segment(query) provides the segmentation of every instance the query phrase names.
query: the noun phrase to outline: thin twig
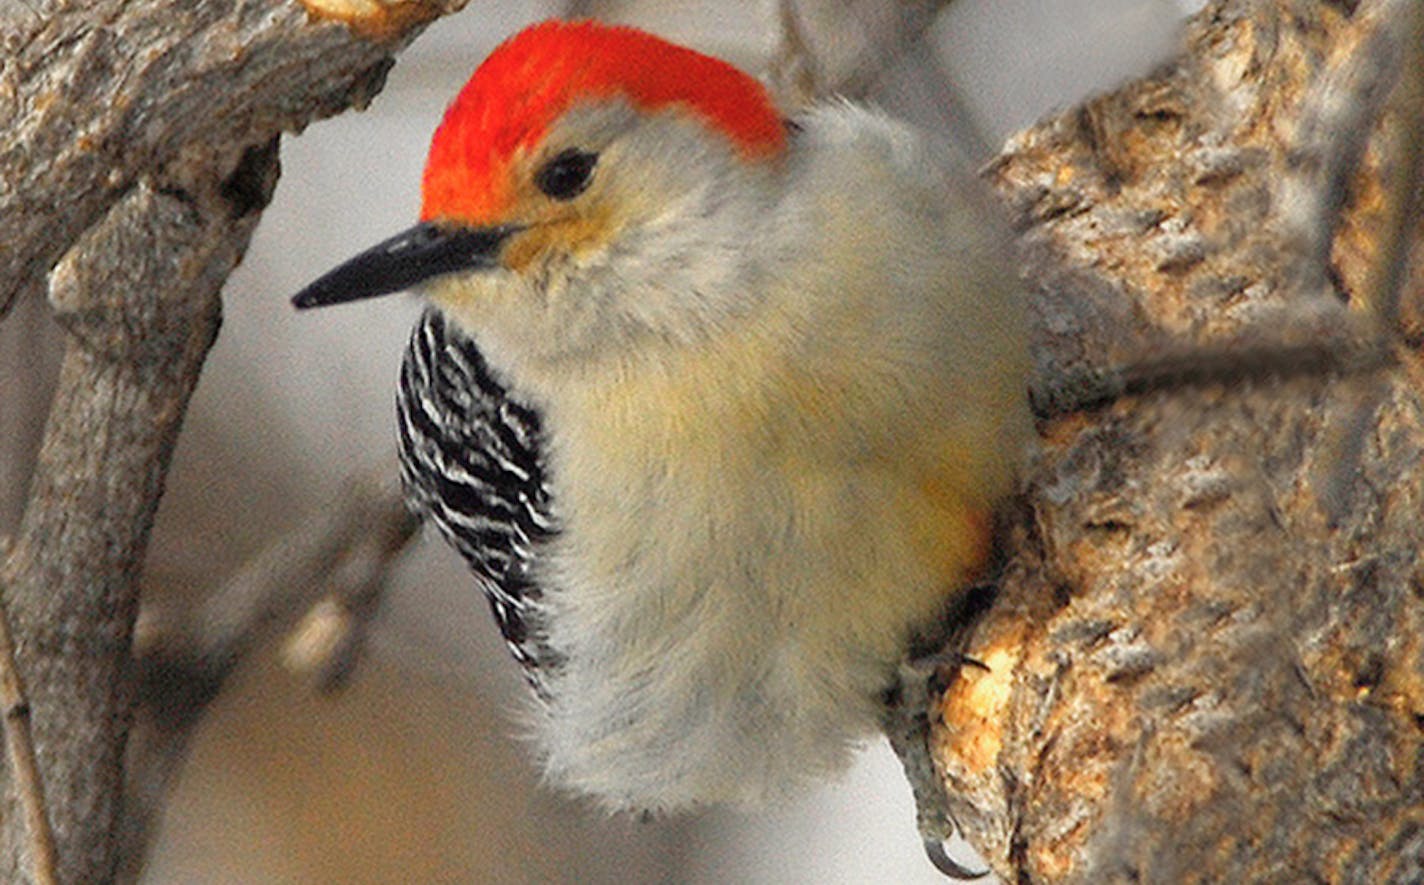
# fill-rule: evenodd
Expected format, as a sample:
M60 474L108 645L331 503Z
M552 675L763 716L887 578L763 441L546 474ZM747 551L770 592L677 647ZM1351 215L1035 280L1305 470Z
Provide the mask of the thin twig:
M1061 371L1036 379L1028 392L1034 415L1042 421L1099 408L1126 396L1136 396L1166 390L1311 377L1349 377L1367 375L1395 364L1391 349L1372 335L1320 335L1309 340L1278 341L1266 338L1264 334L1244 336L1227 343L1156 354L1121 365Z
M2 602L0 602L0 708L3 712L7 755L24 815L29 843L30 873L39 885L58 885L57 853L30 727L30 708L15 657L9 622ZM0 540L0 558L5 554L8 544Z
M394 481L379 481L359 476L351 479L337 500L303 530L275 544L225 584L179 630L168 635L169 641L181 642L192 652L213 661L244 656L249 646L271 632L288 629L335 585L347 587L351 593L364 592L372 575L379 577L415 534L419 524L405 507ZM347 571L361 572L361 579L347 579ZM160 642L165 641L162 632L154 636Z
M314 608L334 604L342 610L343 635L329 637L324 658L310 665L323 688L334 686L347 676L393 565L416 535L418 522L405 507L395 483L355 476L333 504L251 560L198 607L171 612L144 612L136 638L138 715L127 758L126 798L120 831L119 882L137 882L171 783L185 756L196 727L233 672L269 637L288 631Z

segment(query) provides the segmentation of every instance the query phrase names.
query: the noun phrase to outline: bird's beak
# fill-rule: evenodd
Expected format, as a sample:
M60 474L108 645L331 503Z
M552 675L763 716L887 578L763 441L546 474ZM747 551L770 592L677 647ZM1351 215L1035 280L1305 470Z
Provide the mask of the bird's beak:
M433 222L423 222L363 252L324 275L301 290L291 301L296 308L307 308L335 304L402 291L418 283L445 274L494 267L500 248L506 239L521 228L514 226L466 228Z

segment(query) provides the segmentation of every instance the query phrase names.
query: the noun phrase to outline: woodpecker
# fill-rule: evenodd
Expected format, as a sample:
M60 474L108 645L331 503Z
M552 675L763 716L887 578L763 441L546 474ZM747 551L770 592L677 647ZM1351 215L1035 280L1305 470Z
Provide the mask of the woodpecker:
M404 356L398 392L400 458L407 497L466 559L533 688L532 738L549 779L619 810L671 811L713 803L744 805L776 800L845 767L852 749L875 730L908 643L978 576L989 554L991 513L1009 492L1031 427L1025 393L1028 362L1022 293L1003 257L1009 238L977 182L911 129L874 110L834 100L784 118L758 80L721 61L627 27L551 20L515 34L485 59L447 110L429 147L419 223L321 277L293 299L301 308L413 289L429 300Z

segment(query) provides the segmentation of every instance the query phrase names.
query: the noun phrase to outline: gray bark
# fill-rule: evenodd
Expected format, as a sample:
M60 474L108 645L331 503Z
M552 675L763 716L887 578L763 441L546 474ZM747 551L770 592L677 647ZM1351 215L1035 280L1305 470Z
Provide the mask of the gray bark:
M276 134L365 101L378 90L396 52L430 19L459 5L417 2L386 5L348 27L277 0L203 0L191 4L100 2L7 3L0 10L0 222L0 315L18 297L36 297L50 268L49 297L66 332L65 357L22 523L0 570L0 580L21 674L28 688L30 718L64 882L104 882L113 876L123 753L132 711L128 674L138 577L163 479L186 405L219 322L221 284L240 258L276 178ZM0 840L0 879L22 882L32 874L29 836L9 777Z

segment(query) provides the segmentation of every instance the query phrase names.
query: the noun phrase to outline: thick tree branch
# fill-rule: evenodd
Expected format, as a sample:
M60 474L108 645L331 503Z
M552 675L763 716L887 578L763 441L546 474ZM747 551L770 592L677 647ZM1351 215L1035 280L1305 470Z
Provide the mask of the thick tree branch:
M1418 353L1392 341L1395 363L1367 382L1380 392L1358 432L1358 388L1330 377L1199 378L1189 387L1125 398L1095 413L1048 422L1026 484L1029 510L997 600L965 651L989 669L965 668L946 693L937 750L960 824L997 870L1012 880L1416 881L1424 858L1424 564L1424 402ZM1048 376L1131 362L1154 351L1278 341L1325 327L1374 327L1371 276L1391 252L1379 239L1383 206L1418 186L1418 169L1385 139L1309 129L1323 120L1353 119L1371 133L1398 124L1392 103L1358 86L1396 78L1347 67L1399 60L1401 31L1380 31L1400 4L1311 0L1216 0L1192 21L1184 56L1164 71L1017 135L989 172L1024 228L1039 294L1038 355ZM1413 184L1394 191L1381 174L1402 161ZM1329 485L1345 462L1350 492L1332 504ZM1333 166L1349 168L1343 196L1328 195ZM1341 452L1341 428L1360 450ZM1301 193L1328 192L1302 209ZM1329 267L1301 267L1328 253Z
M205 215L187 192L165 193L140 184L76 245L52 276L51 300L70 337L25 516L0 576L34 713L35 730L65 881L98 881L112 873L111 836L122 777L121 754L128 720L127 659L136 600L136 580L178 426L220 317L217 291L245 247L256 216ZM20 854L11 840L3 857L12 863ZM18 837L7 813L6 840ZM10 868L4 877L19 882L19 870Z
M419 31L419 24L464 5L457 0L325 4L309 13L301 4L282 0L205 0L183 4L113 0L54 0L48 3L9 3L0 8L0 150L0 243L0 315L17 292L41 278L86 228L142 176L169 165L188 144L230 153L229 167L245 148L351 106L362 106L380 89L394 53ZM322 16L352 22L366 35Z
M58 1L46 4L9 4L0 14L0 197L0 315L18 292L32 290L51 267L50 298L69 340L22 526L0 569L0 585L30 703L35 744L64 882L106 881L115 873L115 837L131 702L129 647L136 609L137 578L176 434L219 320L218 290L241 255L276 178L276 134L369 99L381 85L392 54L417 32L421 23L460 5L457 1L326 5L310 11L280 0L203 0L195 4ZM7 771L7 805L0 814L0 879L26 881L33 847Z

